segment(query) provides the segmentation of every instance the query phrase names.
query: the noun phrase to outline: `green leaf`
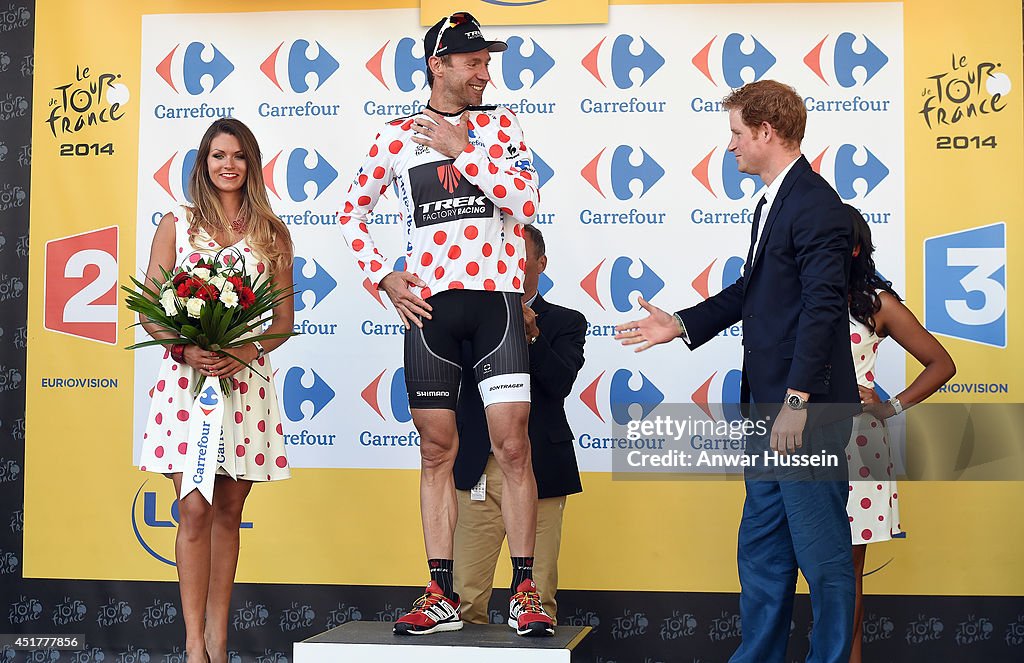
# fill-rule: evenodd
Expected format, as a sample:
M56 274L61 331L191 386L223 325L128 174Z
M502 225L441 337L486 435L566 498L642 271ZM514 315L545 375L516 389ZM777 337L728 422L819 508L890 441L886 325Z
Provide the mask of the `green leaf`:
M155 339L134 344L125 348L127 350L133 350L148 347L159 345L172 345L181 343L181 339L175 338L177 339Z

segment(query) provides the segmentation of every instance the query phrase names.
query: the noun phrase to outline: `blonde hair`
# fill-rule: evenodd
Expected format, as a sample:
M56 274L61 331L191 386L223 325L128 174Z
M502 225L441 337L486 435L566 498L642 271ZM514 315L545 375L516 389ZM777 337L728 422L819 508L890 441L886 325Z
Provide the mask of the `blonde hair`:
M263 180L261 151L255 137L246 125L233 117L215 120L206 131L200 143L195 163L189 178L188 191L193 203L189 223L192 238L199 229L222 236L231 233L231 220L227 219L216 188L209 175L208 162L212 141L218 135L229 134L238 140L246 162L246 177L242 189L242 203L239 217L247 220L245 238L251 248L270 263L271 274L278 274L291 269L293 248L288 228L272 210Z

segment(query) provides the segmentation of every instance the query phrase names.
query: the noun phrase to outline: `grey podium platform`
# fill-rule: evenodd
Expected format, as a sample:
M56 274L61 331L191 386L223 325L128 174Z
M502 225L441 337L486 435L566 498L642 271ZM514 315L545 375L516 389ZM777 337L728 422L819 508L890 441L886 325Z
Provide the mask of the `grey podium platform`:
M520 637L506 625L480 625L468 624L460 631L444 632L421 636L395 636L390 622L357 621L347 623L294 645L293 663L390 663L423 662L432 654L438 654L445 663L575 663L573 653L590 631L590 627L558 626L554 637L532 638Z

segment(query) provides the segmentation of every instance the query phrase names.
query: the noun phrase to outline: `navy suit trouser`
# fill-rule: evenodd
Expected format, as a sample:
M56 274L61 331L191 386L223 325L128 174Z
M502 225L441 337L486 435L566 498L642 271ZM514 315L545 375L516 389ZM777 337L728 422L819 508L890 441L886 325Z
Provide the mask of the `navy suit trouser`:
M741 585L740 607L742 642L729 663L783 663L790 635L792 612L798 569L802 572L809 586L813 617L808 663L847 663L851 646L855 592L850 529L846 506L849 491L845 447L851 430L849 419L805 431L802 448L797 454L819 455L822 450L835 456L840 466L834 469L763 467L747 468L745 475L746 496L738 541L738 566ZM766 436L750 436L747 442L746 454L762 457L770 442Z

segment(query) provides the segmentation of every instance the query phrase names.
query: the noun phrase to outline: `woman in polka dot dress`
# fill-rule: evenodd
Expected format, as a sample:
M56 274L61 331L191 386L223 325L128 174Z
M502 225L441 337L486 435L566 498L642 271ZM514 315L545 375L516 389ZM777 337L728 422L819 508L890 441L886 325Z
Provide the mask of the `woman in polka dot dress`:
M851 663L859 663L861 659L863 575L867 544L903 535L899 518L897 485L894 479L890 440L884 420L926 399L955 374L955 365L946 350L919 322L914 315L901 301L889 282L882 280L876 272L869 225L855 208L847 206L854 224L854 250L849 289L851 346L864 413L855 417L847 452L852 480L847 508L851 527L856 584L855 623ZM874 388L878 343L889 336L926 367L907 388L890 401L880 402Z
M195 383L211 376L230 379L233 389L225 398L224 427L233 431L237 448L226 450L226 461L233 464L234 479L218 466L212 506L196 489L181 499L175 551L186 631L186 651L189 661L226 662L228 613L239 549L239 529L243 506L253 482L290 478L274 384L229 357L190 345L177 345L166 351L152 395L153 399L141 452L140 469L165 474L173 480L176 493L180 495ZM160 278L162 268L169 271L183 261L197 262L201 256L210 259L223 247L232 247L243 257L245 270L252 278L272 276L276 287L290 290L292 283L292 246L287 227L272 213L263 182L259 147L249 128L235 119L216 120L203 136L188 186L194 207L183 207L163 217L154 236L147 278ZM232 353L257 368L265 376L273 375L267 354L287 340L282 338L238 347ZM273 308L271 324L266 333L292 332L294 303L290 296ZM173 338L172 334L144 320L142 325L153 338Z

